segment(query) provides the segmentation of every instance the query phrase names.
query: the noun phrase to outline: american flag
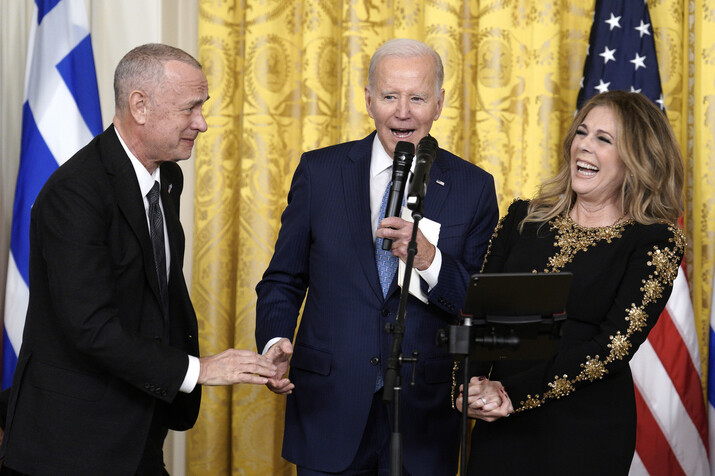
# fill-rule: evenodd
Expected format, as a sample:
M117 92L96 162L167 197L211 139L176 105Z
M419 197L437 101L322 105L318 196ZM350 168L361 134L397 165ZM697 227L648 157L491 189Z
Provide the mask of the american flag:
M698 341L686 275L682 264L671 295L658 322L631 361L637 404L637 434L636 451L630 471L630 475L710 475L710 465L708 459L708 423L702 391ZM591 97L604 91L623 90L642 93L666 111L658 69L653 29L645 0L597 0L582 81L577 103L578 108Z
M20 347L29 297L29 228L31 207L47 178L63 163L102 130L98 91L85 0L35 0L28 50L24 98L20 164L15 193L4 320L2 367L2 389L7 388L11 383Z

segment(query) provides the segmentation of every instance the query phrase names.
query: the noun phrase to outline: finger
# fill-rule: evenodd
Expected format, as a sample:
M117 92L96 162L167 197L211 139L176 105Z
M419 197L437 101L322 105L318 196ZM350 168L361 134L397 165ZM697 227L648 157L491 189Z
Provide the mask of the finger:
M269 381L267 385L270 390L276 393L281 394L286 394L291 393L295 386L287 379L276 381Z
M294 385L290 383L274 384L270 384L270 381L267 385L271 390L277 393L282 393L280 394L286 393L290 391L294 388Z
M246 364L240 365L235 369L239 373L250 374L254 374L270 378L275 376L278 371L278 366L271 364L263 364L257 363L255 364Z
M266 377L262 377L257 375L249 374L244 374L238 379L238 383L243 383L260 385L264 385L268 383L269 379Z
M463 408L463 400L461 396L459 396L455 401L455 406L457 410L461 412Z

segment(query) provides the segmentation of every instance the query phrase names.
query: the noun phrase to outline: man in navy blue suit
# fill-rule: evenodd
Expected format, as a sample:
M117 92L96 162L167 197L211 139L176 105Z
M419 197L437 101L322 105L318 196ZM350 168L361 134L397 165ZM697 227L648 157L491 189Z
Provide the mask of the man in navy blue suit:
M391 406L382 402L385 367L393 340L384 325L395 322L400 294L396 276L389 274L382 289L375 248L381 249L381 238L393 239L391 255L405 261L413 224L398 217L385 218L381 202L390 185L395 147L400 140L416 144L429 133L433 122L439 118L444 103L443 68L439 54L422 42L400 39L383 43L371 60L365 96L368 112L377 130L364 139L305 153L296 169L272 260L257 288L256 345L279 366L276 376L266 385L277 394L288 394L282 456L297 464L299 476L334 474L389 474L390 460ZM479 270L498 215L493 178L488 173L440 148L430 170L430 181L424 203L424 217L440 225L437 247L418 230L418 250L413 262L426 303L412 295L408 300L402 353L407 356L418 350L416 385L403 387L400 404L404 475L453 475L457 472L459 417L450 404L452 356L434 343L438 330L455 321L455 316L464 303L469 276ZM403 365L402 380L409 383L413 366ZM304 298L305 306L296 337L291 344ZM284 377L290 363L290 379Z

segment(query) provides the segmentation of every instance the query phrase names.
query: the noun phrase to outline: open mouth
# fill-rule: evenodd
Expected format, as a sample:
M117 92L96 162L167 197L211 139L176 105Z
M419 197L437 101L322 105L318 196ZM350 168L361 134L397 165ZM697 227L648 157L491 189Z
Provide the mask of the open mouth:
M413 134L414 130L415 129L391 129L391 131L392 135L399 139L404 139L409 137Z
M599 168L594 165L587 162L580 160L576 161L577 172L583 175L588 176L595 176L599 172Z

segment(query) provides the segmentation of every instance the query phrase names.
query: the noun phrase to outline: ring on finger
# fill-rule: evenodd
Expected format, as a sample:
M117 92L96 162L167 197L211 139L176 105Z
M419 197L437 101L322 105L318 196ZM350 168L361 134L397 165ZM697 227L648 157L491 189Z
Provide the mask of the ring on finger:
M486 405L487 404L487 400L483 397L480 397L483 403L483 405Z

